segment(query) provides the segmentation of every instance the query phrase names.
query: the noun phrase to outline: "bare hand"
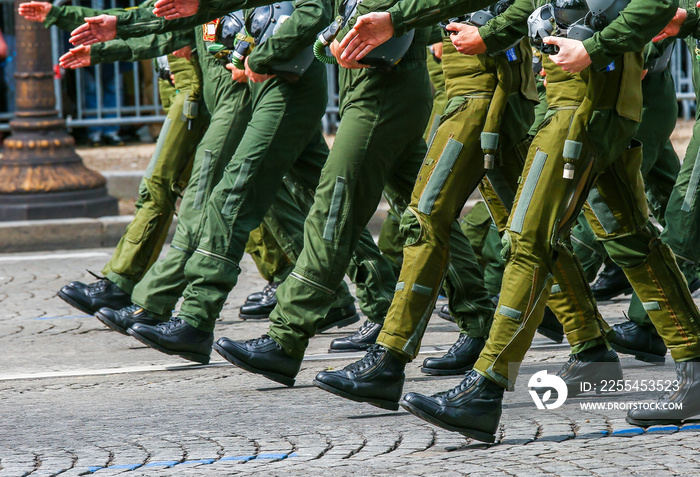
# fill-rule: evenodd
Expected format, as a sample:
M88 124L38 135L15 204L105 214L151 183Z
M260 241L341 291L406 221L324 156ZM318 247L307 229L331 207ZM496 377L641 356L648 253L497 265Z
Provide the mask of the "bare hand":
M255 83L261 83L270 79L276 75L269 75L256 73L251 70L249 66L249 57L246 57L245 62L245 74L249 80Z
M573 73L577 73L582 71L593 63L592 62L588 53L581 41L570 39L550 36L543 39L544 44L555 45L559 47L559 53L549 57L554 63L562 67L563 70Z
M245 70L238 69L231 63L225 64L225 68L232 72L232 78L234 82L243 83L247 83L248 79Z
M199 9L199 0L158 0L154 5L153 13L159 17L163 17L168 20L188 17L197 13Z
M443 51L443 45L441 41L430 46L431 51L434 57L440 60L442 59Z
M8 48L3 36L1 32L0 33L0 60L3 60L7 58L8 54Z
M357 60L351 60L343 59L342 56L343 50L337 40L334 40L330 46L330 50L336 59L339 66L349 69L358 69L367 68L369 65L359 63Z
M681 28L687 17L687 11L683 9L678 8L674 16L666 27L656 36L651 40L654 42L658 42L664 40L665 38L677 36L679 33Z
M350 30L340 43L340 48L344 50L341 56L343 60L360 60L375 48L392 38L394 34L394 29L390 14L387 12L374 12L359 17L356 24L352 30Z
M85 18L86 23L75 29L71 33L70 43L74 45L91 45L96 43L108 41L116 38L117 21L117 17L113 15L100 15L96 17Z
M43 22L53 6L49 3L45 2L31 1L31 2L19 4L18 13L28 21Z
M91 58L90 56L91 46L79 45L69 51L59 58L59 65L65 69L75 69L90 66L91 64Z
M173 52L173 56L184 59L188 61L190 61L191 60L192 52L191 46L186 46Z
M479 33L478 28L474 26L461 23L450 23L446 28L449 33L450 31L450 39L457 50L461 53L467 55L474 55L484 53L488 50Z

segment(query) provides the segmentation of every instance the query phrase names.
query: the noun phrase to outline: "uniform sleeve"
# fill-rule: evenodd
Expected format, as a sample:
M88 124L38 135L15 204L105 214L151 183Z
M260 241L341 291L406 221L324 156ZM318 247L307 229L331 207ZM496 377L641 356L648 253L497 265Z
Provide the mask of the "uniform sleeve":
M487 47L488 51L494 53L499 52L509 47L524 36L528 35L527 22L529 16L533 11L533 6L531 0L516 0L506 11L491 20L485 25L479 28L479 33Z
M583 44L591 58L593 68L601 70L625 52L641 51L649 41L665 27L675 14L678 6L678 0L632 0L619 16L600 32L596 32L592 37L584 41Z
M92 46L91 51L91 60L93 64L100 63L106 63L118 61L135 61L151 59L160 56L165 55L184 47L194 45L195 38L193 29L185 31L169 32L157 35L149 35L139 38L135 38L127 40L122 40L118 39L103 43L99 43Z
M428 27L446 19L475 11L486 7L492 4L494 0L402 0L385 10L390 13L395 32L396 37L402 36L412 29L423 27ZM386 3L391 4L395 2L390 0L382 0Z
M80 6L66 5L68 6L52 6L44 21L44 26L47 28L54 25L60 29L66 31L71 31L84 23L86 17L92 17L104 14L109 14L122 13L122 9L99 10Z
M124 39L152 34L157 34L175 30L190 29L221 17L231 12L245 8L251 8L274 3L274 0L220 0L207 2L200 0L199 12L192 16L173 20L167 20L153 14L153 7L131 10L117 14L117 37Z
M293 14L279 27L278 31L261 45L254 48L252 53L248 58L248 64L251 70L260 74L270 73L275 65L282 64L294 58L305 48L312 44L321 30L331 23L331 2L327 0L297 0Z

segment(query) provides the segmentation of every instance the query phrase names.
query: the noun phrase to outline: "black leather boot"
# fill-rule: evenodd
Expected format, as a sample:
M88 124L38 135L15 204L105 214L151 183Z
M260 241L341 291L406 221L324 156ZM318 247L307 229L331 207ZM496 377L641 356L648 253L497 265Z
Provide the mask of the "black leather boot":
M247 302L242 306L241 306L239 315L242 320L256 320L267 319L277 303L276 294L276 290L279 283L272 283L265 287L265 289L260 294L261 296L259 300L254 302Z
M565 381L568 391L568 397L574 397L585 392L593 391L597 394L614 391L610 390L603 389L604 385L603 381L610 382L623 379L623 374L619 359L614 350L608 350L606 346L601 345L570 356L568 360L559 371L557 375Z
M451 314L449 309L449 305L445 304L446 305L443 305L438 313L438 316L446 320L454 323L455 321L454 317Z
M323 371L317 374L313 382L315 386L334 394L358 402L365 402L383 409L398 410L401 395L405 378L405 362L392 354L389 350L378 345L374 345L368 349L367 354L357 362L353 363L338 371Z
M626 419L628 423L643 427L668 424L679 425L691 419L700 417L700 362L694 361L676 362L676 380L670 383L666 392L661 396L653 407L645 408L630 409ZM664 381L665 386L669 381Z
M564 338L564 332L563 327L549 307L545 307L545 309L542 322L537 329L537 332L557 343L562 343Z
M366 320L364 324L352 335L346 337L334 339L331 343L329 351L332 352L343 352L364 351L368 349L371 345L375 344L377 338L382 328L382 324Z
M271 294L274 295L276 292L276 290L281 283L282 282L269 282L263 289L262 291L253 293L249 295L246 299L245 304L248 304L260 302L264 297Z
M341 308L332 308L318 325L317 328L317 332L320 333L328 330L334 327L341 328L358 322L360 319L354 304L350 304Z
M596 300L601 301L609 300L622 294L627 295L631 294L633 290L626 276L621 268L613 262L606 265L595 281L590 287Z
M203 364L209 363L213 340L213 332L203 332L175 316L168 321L154 326L141 324L135 324L128 330L128 334L132 336L142 343L166 354L179 356L185 359Z
M302 360L291 357L284 351L280 345L266 334L259 338L242 342L237 342L224 337L219 339L214 345L214 349L229 362L248 371L258 374L286 386L293 386L297 375L301 366Z
M467 335L462 333L445 355L441 357L431 357L424 360L421 370L423 373L431 375L455 375L464 374L466 371L471 370L485 344L485 339L472 338Z
M621 353L634 355L636 359L644 362L657 363L664 363L667 349L663 341L659 336L654 328L642 326L632 321L627 321L613 326L614 336L612 333L609 339L612 348Z
M470 371L459 385L450 390L430 396L414 393L407 393L400 402L401 406L418 417L439 427L452 431L458 432L464 436L488 443L495 443L495 435L498 429L502 408L502 403L504 388L480 375L475 371Z
M122 290L114 283L105 278L92 274L100 280L91 284L87 284L77 281L72 282L62 288L58 293L59 297L72 306L87 314L93 315L103 307L115 309L121 309L131 304L131 296Z
M154 326L164 321L151 315L144 309L138 305L133 304L120 309L102 308L95 314L95 317L109 328L122 334L127 335L127 330L132 326L138 323L142 324Z

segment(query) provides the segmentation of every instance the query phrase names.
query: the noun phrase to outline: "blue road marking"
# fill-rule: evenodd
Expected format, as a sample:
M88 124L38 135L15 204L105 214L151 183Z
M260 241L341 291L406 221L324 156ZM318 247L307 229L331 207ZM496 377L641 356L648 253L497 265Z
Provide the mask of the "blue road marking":
M150 467L158 467L162 466L168 468L178 464L180 462L178 461L159 461L157 462L153 462L146 464L142 466L143 468Z
M647 429L647 432L664 432L671 431L675 432L679 430L679 426L659 426L657 427L652 427Z
M624 429L614 430L611 435L618 435L637 434L643 434L644 430L640 428L627 428L629 429Z

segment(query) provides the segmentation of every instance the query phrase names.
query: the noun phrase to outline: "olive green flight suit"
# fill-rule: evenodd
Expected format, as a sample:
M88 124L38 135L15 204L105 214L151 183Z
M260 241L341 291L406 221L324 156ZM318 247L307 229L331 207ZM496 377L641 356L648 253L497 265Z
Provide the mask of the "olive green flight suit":
M105 266L102 273L125 292L130 293L158 257L168 234L178 198L187 185L190 178L196 145L203 135L208 123L206 112L190 121L183 115L183 107L187 101L192 100L191 94L193 89L190 82L196 82L196 90L201 89L200 79L190 62L170 56L169 61L178 89L160 133L154 152L140 187L136 213L117 246L110 261Z
M666 208L680 169L680 162L669 139L676 123L678 112L674 82L670 70L666 67L663 71L649 72L642 81L643 107L642 120L634 138L643 143L643 158L641 170L643 177L648 201L652 212L662 226L666 224ZM607 256L603 244L597 241L594 232L581 215L572 232L572 242L575 252L581 259L587 278L592 282ZM640 316L633 312L634 317L630 316L633 321L643 320L644 324L652 325L642 307ZM655 58L658 53L650 44L646 49L656 55L645 54L645 65ZM637 301L640 308L642 304Z
M262 277L269 282L281 282L287 277L293 266L290 260L276 241L273 235L267 228L263 222L259 227L250 232L245 248L245 252L249 254L255 263L258 270Z
M519 367L540 322L550 289L555 260L583 203L588 198L584 210L589 222L611 257L624 271L643 302L657 329L678 362L700 356L700 316L669 247L662 243L648 221L648 211L641 175L641 148L638 142L630 144L642 112L641 82L642 54L627 53L617 59L609 72L600 71L610 64L610 51L614 57L646 35L652 35L666 24L675 10L668 5L634 0L626 9L626 18L641 18L648 22L648 29L630 33L624 23L614 23L584 43L594 64L579 75L567 74L546 58L548 114L529 150L524 173L505 239L508 254L503 287L489 339L473 369L506 387L512 387ZM529 0L516 0L513 10L526 18L533 9ZM573 180L563 179L565 156L576 165ZM627 44L602 44L610 36L626 35ZM512 18L502 19L503 23L514 22ZM493 25L493 31L499 31L501 25Z
M194 157L194 151L208 124L208 115L205 109L190 122L183 116L183 107L187 101L198 101L201 88L201 78L196 65L186 60L169 55L168 61L178 89L172 88L166 80L159 83L164 107L168 106L167 116L157 142L156 148L140 186L136 212L115 250L111 259L101 272L124 291L130 293L157 258L166 239L175 209L176 201L188 181ZM171 33L157 38L153 36L125 41L119 40L91 45L91 64L119 61L136 61L143 58L149 58L192 44L192 35L179 35L176 39ZM121 11L120 9L105 11L76 6L52 6L44 22L45 27L54 25L68 32L83 23L85 17ZM165 91L170 91L171 98L166 97Z
M531 49L524 40L509 52L492 57L487 55L465 56L456 51L449 38L445 38L443 46L443 67L448 97L448 106L431 144L413 192L412 203L402 219L402 225L408 232L404 253L404 264L393 303L377 342L391 350L412 359L416 356L427 324L426 311L433 308L437 292L424 297L412 291L419 287L434 288L443 272L446 255L445 238L449 223L459 214L466 200L481 181L480 190L502 230L505 226L524 161L524 151L529 145L527 133L534 118L535 91L531 63ZM558 269L560 292L553 296L552 306L557 315L568 320L566 331L572 345L579 345L602 338L607 326L600 319L590 294L582 295L574 284L585 284L572 254L562 254ZM500 132L497 165L493 170L484 170L484 153L481 140L483 131ZM500 124L494 131L492 122L499 109L490 109L505 97Z
M425 143L422 138L430 107L430 91L425 68L427 31L417 31L413 45L391 73L386 74L376 70L340 70L341 123L305 226L305 247L289 279L277 289L278 304L270 317L272 323L268 334L291 356L301 358L311 337L333 298L331 286L341 279L358 235L376 208L384 188L398 192L395 201L404 209L408 202L409 194L425 150ZM483 334L491 315L491 304L482 284L480 293L471 304L472 318L464 327ZM481 274L469 247L461 256L466 263L461 266L471 266L474 270L468 274L453 274L457 284L451 289L466 289L461 281ZM472 286L465 291L475 294ZM454 229L459 230L454 220Z

